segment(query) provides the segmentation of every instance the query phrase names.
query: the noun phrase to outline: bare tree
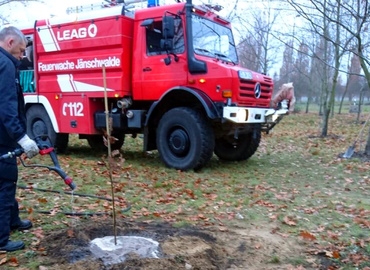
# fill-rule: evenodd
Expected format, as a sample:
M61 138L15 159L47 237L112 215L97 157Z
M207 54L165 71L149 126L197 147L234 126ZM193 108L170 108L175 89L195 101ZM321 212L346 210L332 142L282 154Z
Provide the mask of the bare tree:
M353 36L356 42L356 53L359 58L360 64L366 80L368 86L370 89L370 55L369 51L370 45L370 38L368 34L369 30L370 22L370 4L368 0L353 0L353 1L342 3L344 9L348 15L354 18L356 22L354 26L346 24L340 21L336 21L340 26L352 36ZM365 153L370 156L370 130L369 128L368 140L365 149Z
M348 66L347 81L345 87L345 89L341 98L341 100L338 112L340 115L344 99L347 94L350 101L352 101L352 97L354 93L355 92L359 92L354 90L360 88L360 80L359 82L360 76L356 75L361 73L361 67L360 63L359 58L356 54L352 54L352 55L351 59L350 57L348 58L350 63Z
M369 55L366 55L366 51L368 54L369 42L370 40L368 39L366 44L364 37L368 31L370 22L370 11L369 2L362 0L363 1L357 0L357 8L353 11L355 11L356 18L357 32L352 32L357 42L357 52L360 59L361 66L364 73L369 89L370 87L370 74L369 70L370 62ZM369 127L368 137L365 149L365 154L370 156L370 129Z
M365 78L370 89L370 49L370 38L368 34L370 22L370 8L369 0L353 0L349 1L337 0L309 0L312 15L308 12L309 8L297 0L287 0L296 10L303 17L310 22L315 32L323 37L334 49L334 60L332 82L331 90L325 93L323 97L324 106L322 135L325 136L327 133L327 122L334 98L334 93L340 67L340 59L347 52L347 48L355 48L352 52L358 56L361 67L364 74L356 74ZM318 13L322 19L322 27L312 19ZM366 152L370 156L370 140L367 141ZM323 60L326 65L330 65L325 58Z
M247 67L262 73L268 74L273 65L276 63L276 57L278 46L271 39L273 38L272 33L274 30L279 13L270 6L268 0L266 6L261 10L249 10L251 16L247 16L236 13L232 20L242 26L240 32L242 39L238 47L241 63Z
M26 2L26 0L1 0L0 2L0 6L2 6L8 4L12 2Z
M39 2L43 3L43 1L41 0L0 0L0 8L2 7L6 7L10 4L15 3L19 3L23 5L27 5L27 3L32 2ZM3 24L10 23L7 18L8 12L0 12L0 26Z
M280 83L278 84L282 85L285 82L291 82L294 63L294 55L293 42L294 41L290 40L289 41L285 43L285 46L283 54L283 59L282 64L280 70Z
M297 56L295 60L292 72L292 77L291 81L294 83L295 93L297 100L299 100L303 97L308 97L310 90L309 83L310 85L310 58L308 55L308 48L306 44L302 43L298 47Z
M309 22L313 31L323 39L323 56L320 60L325 64L323 71L324 76L321 99L323 121L321 133L322 136L327 136L328 130L329 116L334 106L336 89L338 80L339 72L341 65L341 60L344 54L348 52L347 47L352 41L354 37L343 31L342 30L341 24L352 24L353 18L343 16L346 12L346 11L343 5L343 0L310 0L310 6L302 5L299 1L293 0L289 0L289 2L296 10L299 14Z

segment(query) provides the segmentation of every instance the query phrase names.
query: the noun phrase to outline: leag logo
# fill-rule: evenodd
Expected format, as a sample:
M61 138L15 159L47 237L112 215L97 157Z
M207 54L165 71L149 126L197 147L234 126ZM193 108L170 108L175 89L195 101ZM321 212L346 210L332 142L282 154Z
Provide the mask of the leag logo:
M97 35L97 26L94 24L90 24L88 28L82 27L77 29L67 30L61 31L63 32L57 31L57 39L60 41L66 40L79 39L89 37L93 38L94 37Z

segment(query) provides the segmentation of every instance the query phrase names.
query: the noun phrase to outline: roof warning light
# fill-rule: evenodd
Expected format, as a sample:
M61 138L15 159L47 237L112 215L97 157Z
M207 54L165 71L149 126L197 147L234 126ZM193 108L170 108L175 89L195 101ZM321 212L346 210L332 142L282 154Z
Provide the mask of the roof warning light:
M148 4L147 7L152 7L159 6L159 0L148 0Z

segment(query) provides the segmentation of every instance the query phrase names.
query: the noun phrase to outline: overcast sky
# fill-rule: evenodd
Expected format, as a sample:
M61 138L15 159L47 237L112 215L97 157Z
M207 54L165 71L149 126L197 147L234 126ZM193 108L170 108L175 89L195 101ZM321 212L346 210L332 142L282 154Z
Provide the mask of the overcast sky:
M30 2L25 6L16 2L0 7L0 13L8 19L12 24L21 28L33 27L34 21L51 17L52 16L65 16L67 8L79 6L88 6L93 3L100 4L106 1L102 0L40 0L40 2ZM235 0L193 0L193 4L201 4L203 3L218 4L225 8L218 13L222 16L229 18L236 13L243 18L252 18L251 13L256 13L266 11L267 6L279 12L280 20L275 25L280 27L285 31L293 28L293 24L299 24L295 20L295 14L289 8L288 4L284 7L284 2L272 0L238 0L238 10L233 10ZM233 21L234 34L236 45L240 40L244 30L249 25L244 25L244 29L241 25L238 20ZM175 3L175 0L159 0L160 5L171 4ZM141 3L136 4L140 7L146 8L147 0L142 0ZM0 19L0 29L3 23Z
M102 0L65 0L61 1L49 0L42 0L39 2L30 2L25 6L17 2L6 5L0 7L0 12L3 16L5 15L8 21L17 26L18 25L24 27L28 24L31 28L35 20L44 19L53 16L64 16L68 7L87 6L93 3L100 4L106 1ZM218 4L224 7L219 13L221 16L229 18L237 12L239 16L246 18L252 12L262 12L267 5L276 5L276 8L282 8L282 2L271 0L267 1L259 0L238 0L238 10L233 10L235 0L193 0L193 4L209 3ZM293 26L288 24L294 20L289 20L289 14L292 12L286 12L288 16L284 15L284 19L277 25L281 25L281 27L291 29ZM175 3L175 0L159 0L160 5L171 4ZM137 6L145 8L147 4L147 0L142 0ZM233 26L234 30L238 28L237 22L233 22ZM236 41L238 44L238 31L233 32L236 37ZM0 19L0 28L3 22Z
M49 0L44 0L39 2L29 2L26 7L17 2L6 5L1 7L0 11L3 16L5 15L9 21L18 23L26 21L32 22L37 19L42 19L52 16L50 15L63 16L66 12L67 7L74 7L84 5L90 5L93 3L99 4L105 1L93 0L65 0L61 1ZM220 12L220 15L226 17L232 12L232 8L235 1L225 0L193 0L193 4L211 3L218 4L225 8ZM171 4L175 3L175 0L159 0L160 5ZM141 6L145 8L147 4L147 0L142 0L141 3L137 4L139 7ZM242 6L244 1L246 6L247 4L252 2L249 0L239 0ZM255 7L257 1L253 1Z

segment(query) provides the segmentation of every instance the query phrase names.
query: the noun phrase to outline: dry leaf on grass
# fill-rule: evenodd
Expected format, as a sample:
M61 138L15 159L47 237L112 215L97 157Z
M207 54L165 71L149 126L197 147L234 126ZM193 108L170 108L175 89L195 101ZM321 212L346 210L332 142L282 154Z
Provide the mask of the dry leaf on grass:
M306 231L302 231L300 234L300 236L307 240L311 240L312 241L316 240L316 237L312 234L311 233Z
M297 225L296 221L291 218L292 217L286 216L284 218L284 223L290 226L295 226Z

